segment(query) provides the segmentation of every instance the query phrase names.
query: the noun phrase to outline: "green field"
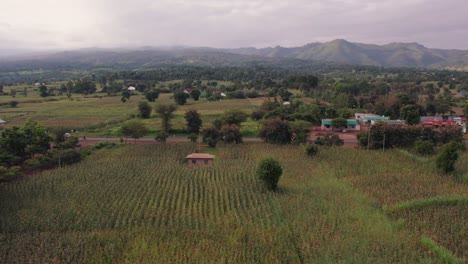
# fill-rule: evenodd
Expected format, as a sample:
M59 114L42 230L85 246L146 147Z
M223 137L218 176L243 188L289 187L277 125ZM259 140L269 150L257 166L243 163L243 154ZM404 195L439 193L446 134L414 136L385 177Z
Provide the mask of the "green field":
M111 136L118 137L120 125L123 121L137 116L138 112L137 104L145 98L141 95L137 94L131 97L126 103L122 103L119 96L109 97L103 94L91 95L93 96L73 95L72 100L68 100L67 96L54 96L43 98L36 95L32 96L12 98L11 96L0 96L0 119L8 121L5 127L20 126L29 118L36 121L46 127L63 127L80 131L88 136ZM249 113L257 108L267 98L256 98L254 99L233 99L209 102L204 99L197 101L189 99L187 104L179 107L172 122L172 128L178 131L185 130L186 126L184 117L184 113L188 110L195 109L200 113L205 126L210 125L214 119L218 118L227 110L241 110ZM143 120L151 131L150 135L154 135L156 131L160 131L160 119L154 112L151 119ZM245 136L255 137L258 123L250 120L243 125L242 130ZM154 108L159 104L174 104L174 100L171 98L172 94L162 94L155 102L149 104ZM13 108L5 104L13 100L19 103L17 107Z
M467 260L467 208L468 186L453 179L436 174L430 161L419 161L403 155L398 151L370 152L348 148L322 149L316 158L307 157L301 147L258 144L220 147L213 151L217 158L212 166L188 169L183 158L196 148L189 144L154 144L150 145L127 145L118 149L101 151L79 164L49 171L15 182L0 185L0 263L176 263L424 263L441 263L440 254L420 242L423 235L462 259ZM272 156L280 161L284 170L277 193L264 191L254 175L259 159ZM457 163L457 173L468 174L466 152ZM462 202L436 203L430 201L434 197L451 197ZM405 202L430 200L420 205L396 208ZM445 234L447 230L456 235Z

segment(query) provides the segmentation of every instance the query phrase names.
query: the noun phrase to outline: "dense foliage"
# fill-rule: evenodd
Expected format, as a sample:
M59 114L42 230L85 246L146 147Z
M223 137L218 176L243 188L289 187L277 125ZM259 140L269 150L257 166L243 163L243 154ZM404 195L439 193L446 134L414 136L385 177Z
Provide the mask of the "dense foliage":
M273 191L277 189L277 186L281 175L282 175L283 171L281 166L279 162L276 160L272 158L267 158L260 161L257 169L256 174L259 179L264 185L267 190L271 190Z

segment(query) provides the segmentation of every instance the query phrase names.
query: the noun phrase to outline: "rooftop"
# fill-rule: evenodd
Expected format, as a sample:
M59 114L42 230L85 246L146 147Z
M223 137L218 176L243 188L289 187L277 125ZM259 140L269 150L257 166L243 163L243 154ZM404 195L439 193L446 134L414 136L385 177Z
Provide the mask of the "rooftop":
M188 155L187 154L186 159L214 159L215 157L216 156L206 153L193 153Z

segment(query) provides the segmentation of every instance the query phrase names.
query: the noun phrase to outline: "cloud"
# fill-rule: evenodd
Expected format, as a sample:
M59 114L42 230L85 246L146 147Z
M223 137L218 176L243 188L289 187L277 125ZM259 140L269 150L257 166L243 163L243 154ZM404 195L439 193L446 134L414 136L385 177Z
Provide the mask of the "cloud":
M358 42L383 44L391 42L419 42L430 47L455 48L468 48L468 18L464 13L468 6L465 0L379 0L320 0L316 1L300 0L250 0L201 0L197 1L173 0L47 0L39 1L27 0L1 0L0 9L4 11L0 19L0 33L6 43L17 43L22 46L37 46L45 48L74 48L96 46L104 47L177 45L227 47L254 46L259 47L280 45L287 46L297 46L316 41L329 41L339 37Z

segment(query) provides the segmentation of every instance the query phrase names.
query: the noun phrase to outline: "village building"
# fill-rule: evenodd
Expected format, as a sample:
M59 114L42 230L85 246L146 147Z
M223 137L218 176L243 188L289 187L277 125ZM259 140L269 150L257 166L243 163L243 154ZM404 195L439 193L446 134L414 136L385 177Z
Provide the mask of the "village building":
M212 163L215 157L216 156L206 153L193 153L191 154L186 156L186 160L187 160L189 166L193 166L208 165Z
M363 113L355 113L355 119L362 125L374 125L376 122L390 120L390 118L385 116L375 115L377 114Z
M360 131L360 125L357 120L353 119L347 119L346 122L346 127L336 128L337 129L348 131ZM333 119L322 119L321 126L321 130L330 131L334 129L333 124Z
M1 119L0 120L0 125L2 125L6 123L6 121Z

